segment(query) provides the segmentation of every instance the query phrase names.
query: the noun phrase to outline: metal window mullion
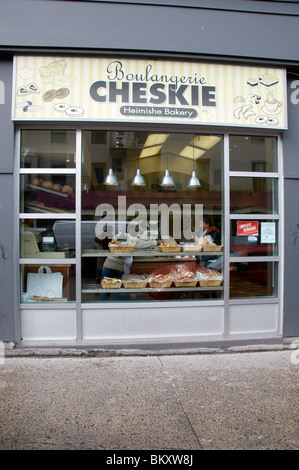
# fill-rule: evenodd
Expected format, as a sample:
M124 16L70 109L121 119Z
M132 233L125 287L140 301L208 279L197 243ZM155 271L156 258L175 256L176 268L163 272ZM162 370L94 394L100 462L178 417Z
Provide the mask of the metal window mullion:
M242 256L244 257L241 256L237 257L230 257L230 262L241 263L260 262L278 262L279 260L279 256Z
M77 261L73 258L20 258L19 260L19 264L22 265L28 264L33 265L44 265L42 264L51 265L75 265Z
M19 129L15 133L15 154L14 167L15 171L13 176L14 186L13 196L14 218L13 225L14 229L13 238L13 251L12 255L13 261L13 284L15 288L15 294L13 297L14 321L15 339L19 343L21 339L21 326L20 303L21 294L20 277L20 265L19 261L20 253L20 244L19 221L18 217L20 208L20 178L19 174L20 170L20 164L19 160L21 144L20 146L21 133Z
M37 174L44 174L48 175L53 174L76 174L76 169L74 168L36 168L32 167L34 168L20 168L19 172L21 176L23 173L24 175Z
M230 262L230 255L229 257L230 249L230 185L229 162L229 134L224 134L224 167L223 171L224 175L224 239L224 292L224 318L223 333L225 339L229 336L229 302L230 280L230 274L229 270Z
M278 270L278 297L280 301L279 311L279 315L277 328L278 330L278 334L283 335L283 315L284 293L284 250L283 250L285 238L284 237L284 226L285 228L284 219L284 181L282 176L283 174L283 151L282 138L283 137L279 136L277 142L278 150L277 148L278 158L278 169L280 176L278 183L278 213L280 216L278 240L279 267Z
M247 177L266 178L273 178L278 179L279 177L279 173L277 172L258 172L234 171L230 171L229 174L230 177Z
M61 220L68 219L75 219L76 217L75 213L48 213L19 213L18 216L19 219L36 219L34 220L41 219L47 219L51 220L52 219L63 219Z
M76 342L81 344L82 340L82 310L81 306L82 302L81 285L82 285L81 280L82 273L81 264L82 266L81 259L81 166L82 144L82 130L77 128L76 133L76 215L75 241L76 251L76 290L75 288L76 296Z
M246 214L243 213L239 214L230 214L229 218L232 220L275 220L279 220L279 214Z

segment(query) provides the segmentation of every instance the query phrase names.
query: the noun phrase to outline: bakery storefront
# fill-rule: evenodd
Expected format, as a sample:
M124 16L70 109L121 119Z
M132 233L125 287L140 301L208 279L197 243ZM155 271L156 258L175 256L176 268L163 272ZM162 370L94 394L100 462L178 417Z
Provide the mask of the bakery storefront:
M17 262L20 307L19 328L21 344L123 346L197 344L282 338L282 241L283 236L282 191L282 132L286 127L286 82L284 69L184 62L96 58L17 56L14 63L13 119L16 126L16 229L19 258Z

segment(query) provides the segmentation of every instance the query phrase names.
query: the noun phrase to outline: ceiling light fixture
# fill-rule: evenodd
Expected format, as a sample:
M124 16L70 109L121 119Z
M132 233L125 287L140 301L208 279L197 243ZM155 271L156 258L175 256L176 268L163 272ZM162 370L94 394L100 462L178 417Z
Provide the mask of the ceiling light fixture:
M194 167L195 166L194 153L194 146L193 149L193 170L187 186L189 188L193 188L200 187L201 185L200 181L197 177Z
M111 186L117 186L119 184L116 176L115 175L114 176L113 169L109 169L108 175L106 177L103 183L104 185Z

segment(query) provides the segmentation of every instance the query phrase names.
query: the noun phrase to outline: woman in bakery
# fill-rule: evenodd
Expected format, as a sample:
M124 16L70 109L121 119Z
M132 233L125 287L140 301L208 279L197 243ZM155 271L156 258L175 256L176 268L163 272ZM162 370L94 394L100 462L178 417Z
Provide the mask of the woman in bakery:
M130 271L133 260L133 256L126 257L108 256L105 261L103 265L102 272L102 278L114 278L121 279L124 274L130 274ZM157 240L140 238L140 231L137 237L136 235L135 228L129 225L125 236L126 240L133 243L135 248L139 250L144 250L153 248L162 242L162 240ZM101 294L101 300L106 300L109 298L109 294ZM119 298L119 295L115 295L115 299ZM120 238L119 235L115 238Z
M203 216L202 228L202 232L201 236L205 238L208 234L210 238L211 237L214 243L219 244L220 242L220 230L213 224L212 223L210 217L206 215ZM196 241L198 241L198 236L196 240L196 236L195 235L195 241Z
M207 237L209 240L218 245L220 244L220 231L211 221L210 217L204 214L202 225L202 232L201 237ZM196 259L197 264L202 265L206 267L213 268L213 264L220 258L216 256L211 256L207 257L197 256ZM195 236L194 239L195 243L197 243L200 237Z

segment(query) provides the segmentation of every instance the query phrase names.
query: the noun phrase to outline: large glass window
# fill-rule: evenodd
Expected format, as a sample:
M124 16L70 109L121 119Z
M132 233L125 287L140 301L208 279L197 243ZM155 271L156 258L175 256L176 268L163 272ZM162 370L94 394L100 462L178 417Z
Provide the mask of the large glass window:
M278 274L279 236L278 172L277 137L233 135L230 138L230 244L230 298L265 297L277 297Z
M230 272L229 293L231 299L254 297L276 297L279 273L280 211L278 193L279 179L277 136L229 135L229 155L224 156L224 136L204 133L104 130L22 130L20 143L19 220L21 295L22 302L74 301L77 297L75 288L82 283L78 301L104 304L108 301L146 301L223 299L226 286L223 272ZM53 273L61 272L64 286L57 298L52 295L32 295L27 292L28 277L38 279L34 274L48 274L52 266ZM224 176L224 161L229 156L229 174ZM81 136L82 148L76 148L76 132ZM228 224L224 223L225 213L230 220ZM81 194L75 194L81 183Z
M60 168L64 169L71 168L75 168L75 131L55 130L23 130L21 136L21 149L20 164L21 168Z
M222 269L211 269L209 262L223 257L223 138L219 135L205 135L182 133L162 133L106 131L83 131L82 138L82 294L82 301L135 300L155 300L221 298L223 290ZM204 239L206 246L201 247Z
M277 137L269 136L232 135L230 138L230 171L255 172L278 172L277 147Z
M56 130L23 130L21 134L20 153L20 212L19 223L20 257L20 295L22 303L41 304L52 302L68 302L76 300L75 237L76 209L75 198L76 176L76 131Z

